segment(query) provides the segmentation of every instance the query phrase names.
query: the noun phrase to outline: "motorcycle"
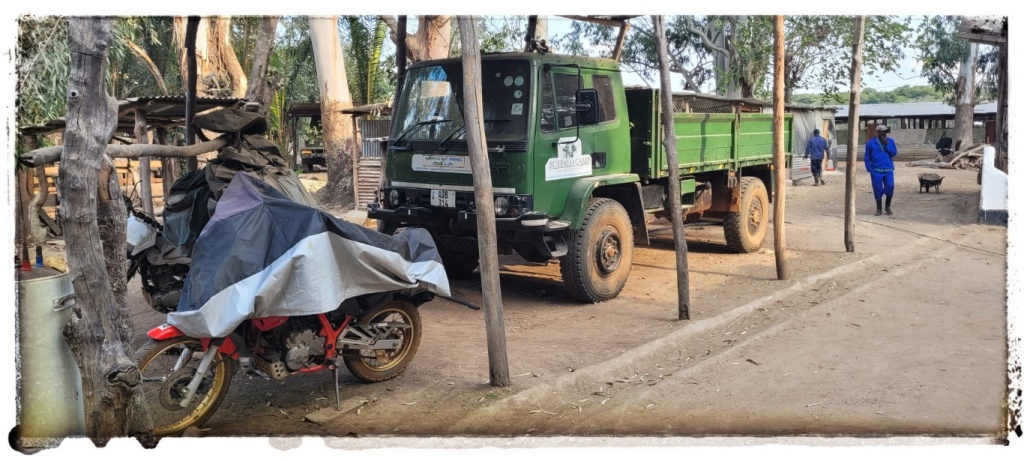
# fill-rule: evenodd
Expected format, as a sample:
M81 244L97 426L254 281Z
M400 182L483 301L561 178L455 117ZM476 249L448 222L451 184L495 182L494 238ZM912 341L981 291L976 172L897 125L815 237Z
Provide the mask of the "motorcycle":
M226 167L238 169L258 154L271 161L254 163L265 173L276 157L255 151L277 151L255 136L237 136L226 152L237 159L223 161L221 169L198 170L176 181L165 205L163 225L125 199L129 212L127 227L128 280L139 274L147 304L168 316L168 322L148 331L149 342L137 353L144 397L152 417L155 436L175 435L209 420L228 393L233 375L242 367L273 380L328 370L334 372L336 404L340 406L339 370L342 365L359 380L372 383L393 379L406 369L417 352L423 333L418 308L438 295L448 295L447 277L428 233L420 228L403 237L390 237L337 219L301 202L304 188L289 195L289 185L298 181L283 174L235 174ZM245 123L250 123L246 113L227 113Z
M281 380L293 375L333 370L336 387L336 400L341 402L337 387L340 366L344 365L352 375L364 382L371 383L389 380L401 374L411 362L420 345L422 326L417 308L434 297L427 291L409 298L390 292L363 295L346 301L334 311L314 315L262 317L245 320L228 336L220 338L197 338L188 336L174 326L163 324L148 331L149 341L138 353L144 396L152 417L155 436L177 435L191 426L200 426L212 416L229 391L232 377L244 363L270 379ZM156 220L139 219L139 210L132 210L129 228L149 227L142 239L130 237L131 271L142 276L144 285L156 293L147 295L147 301L155 306L171 292L180 291L181 278L171 275L173 269L150 264L144 256L159 236Z

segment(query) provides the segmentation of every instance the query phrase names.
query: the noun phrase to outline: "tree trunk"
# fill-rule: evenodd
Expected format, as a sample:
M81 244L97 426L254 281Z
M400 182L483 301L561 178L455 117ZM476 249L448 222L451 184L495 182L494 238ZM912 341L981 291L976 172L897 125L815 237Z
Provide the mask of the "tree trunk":
M784 68L785 56L785 40L784 17L778 14L774 19L774 46L773 75L774 79L773 112L772 120L775 187L774 209L773 220L775 255L778 280L788 280L789 276L786 249L785 216L785 192L786 180L784 130L785 107L784 102L785 74Z
M466 135L474 186L474 194L477 205L478 249L480 257L481 289L483 294L484 312L488 348L490 385L504 387L510 385L503 310L499 277L496 236L496 223L494 219L493 191L484 129L481 88L481 63L474 18L461 15L458 19L463 50L463 80L467 83L463 89L464 110L466 125Z
M973 144L973 112L975 104L974 96L975 90L974 72L977 64L978 48L978 43L970 43L969 52L960 65L960 71L956 83L955 97L956 95L954 133L953 140L955 146L958 140L963 148Z
M673 107L667 42L663 16L653 16L652 21L655 32L655 38L659 61L661 119L664 136L662 142L665 148L666 158L669 168L669 210L673 225L673 238L675 245L676 270L677 274L677 319L682 320L689 320L690 295L688 272L688 247L685 239L684 216L681 210L681 199L678 160L678 141L675 130L674 113Z
M125 238L100 234L98 210L98 194L120 201L120 195L112 197L107 187L112 176L112 164L106 168L106 181L99 183L104 150L116 127L117 103L105 92L106 59L112 39L110 18L73 18L69 20L71 67L68 94L68 112L60 182L68 263L76 298L70 318L62 332L78 364L82 379L86 435L98 446L105 446L110 438L130 435L139 436L144 445L152 443L148 409L141 402L141 374L130 353L131 339L130 314L117 300L108 270L120 279L124 278ZM122 263L120 268L108 268L103 256L104 247Z
M351 135L353 127L351 117L339 111L352 107L352 100L348 85L343 53L338 30L338 16L330 17L309 17L309 27L317 73L317 78L321 96L321 107L324 148L327 157L328 181L322 203L344 209L353 209L356 203L356 193L354 173L354 144Z
M854 240L855 234L856 211L855 207L857 159L860 121L859 115L861 86L861 75L863 48L865 35L865 16L857 16L855 23L851 70L851 77L848 125L847 153L845 197L844 234L845 247L847 252L855 252Z
M231 34L230 15L220 17L205 17L200 20L196 40L197 74L197 97L240 98L245 96L248 85L247 77L237 59L230 41ZM181 69L187 69L185 45L185 37L187 17L174 17L174 35L181 58ZM187 85L187 72L182 72L183 82Z
M419 16L417 33L406 38L407 57L414 62L433 59L442 59L447 58L450 51L451 27L451 16ZM389 16L378 17L386 23L391 31L391 38L397 44L398 38L397 34L398 26L394 18Z
M279 17L267 16L259 18L259 29L256 41L252 66L245 98L250 102L258 104L257 112L265 117L271 104L274 93L281 83L273 80L269 74L269 63Z

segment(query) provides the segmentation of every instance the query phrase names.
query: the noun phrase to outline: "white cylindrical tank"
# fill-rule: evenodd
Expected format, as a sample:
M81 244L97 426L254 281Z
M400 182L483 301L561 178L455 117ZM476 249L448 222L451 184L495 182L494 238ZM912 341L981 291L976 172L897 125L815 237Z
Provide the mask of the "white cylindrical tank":
M34 267L30 270L17 270L18 282L18 378L19 437L21 446L28 448L52 446L64 437L84 436L84 416L80 374L74 358L62 335L62 330L69 317L74 300L72 283L69 275L47 267Z

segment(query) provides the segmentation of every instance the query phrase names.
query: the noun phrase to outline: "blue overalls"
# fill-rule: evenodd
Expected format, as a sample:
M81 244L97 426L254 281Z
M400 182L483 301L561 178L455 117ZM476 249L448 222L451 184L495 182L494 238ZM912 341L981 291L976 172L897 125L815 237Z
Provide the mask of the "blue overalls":
M866 143L864 159L867 171L870 173L874 198L879 201L884 194L891 199L894 191L894 166L893 159L897 154L897 149L894 141L890 138L886 137L886 145L883 147L876 136Z

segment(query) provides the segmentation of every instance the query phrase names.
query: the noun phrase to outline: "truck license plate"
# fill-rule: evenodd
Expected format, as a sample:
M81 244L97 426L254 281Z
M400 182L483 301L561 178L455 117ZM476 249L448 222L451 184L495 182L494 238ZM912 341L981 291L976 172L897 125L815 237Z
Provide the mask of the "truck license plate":
M436 206L454 208L456 205L456 196L455 191L439 190L431 190L431 205Z

